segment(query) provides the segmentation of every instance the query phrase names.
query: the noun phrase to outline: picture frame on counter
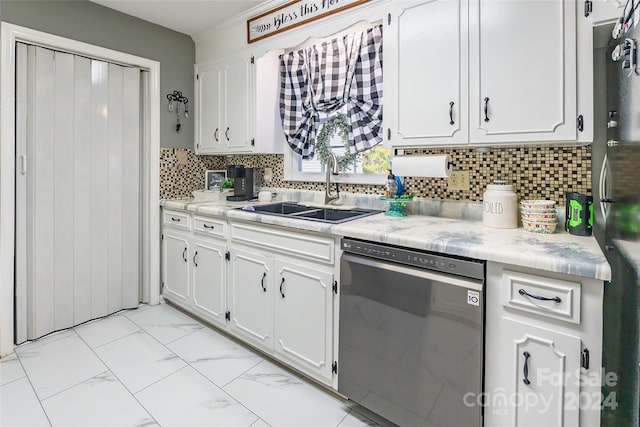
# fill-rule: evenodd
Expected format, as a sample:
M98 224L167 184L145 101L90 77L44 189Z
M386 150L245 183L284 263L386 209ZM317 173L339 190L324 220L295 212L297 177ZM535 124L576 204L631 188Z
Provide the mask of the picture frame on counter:
M227 174L225 170L207 170L205 173L205 189L213 191L220 191L221 185L225 182L227 178Z

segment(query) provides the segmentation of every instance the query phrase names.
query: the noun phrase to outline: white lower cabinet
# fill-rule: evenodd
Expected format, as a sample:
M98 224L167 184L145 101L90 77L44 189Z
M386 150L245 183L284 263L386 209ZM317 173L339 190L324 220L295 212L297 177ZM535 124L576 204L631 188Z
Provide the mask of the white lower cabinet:
M232 246L230 252L229 281L229 293L230 331L260 348L268 351L273 348L273 308L274 304L273 297L273 260L261 254L245 250Z
M335 238L259 225L237 222L230 222L229 302L230 320L229 331L298 370L319 381L333 387L337 385L334 369L334 341L337 336L335 316L337 281L335 262Z
M602 298L605 284L600 281L561 274L543 273L530 269L489 262L487 266L484 415L485 427L504 426L514 427L563 426L600 426L602 327Z
M201 217L192 218L183 212L165 211L163 217L162 248L162 267L163 297L202 318L214 324L225 326L227 269L226 262L226 237L224 224L216 220L208 220ZM206 234L199 230L207 230Z
M188 262L189 252L189 235L181 232L167 231L163 234L163 294L173 301L183 304L186 304L190 297L189 288L190 267Z
M516 373L515 378L511 377L511 381L505 382L504 398L518 399L514 405L510 403L502 407L495 405L490 408L494 422L499 420L499 425L520 426L579 426L578 410L568 410L572 399L579 396L579 382L575 375L580 370L581 341L578 337L557 332L507 318L503 318L502 344L505 349L502 359L503 370L509 373ZM498 403L499 396L496 395L494 403Z
M192 250L193 254L191 258L192 266L193 298L194 307L199 315L220 325L225 325L226 293L226 244L204 239L193 239Z
M276 271L275 325L275 351L288 361L306 372L313 371L317 377L332 379L333 339L333 323L334 275L328 271L324 271L281 260L276 260Z
M337 352L337 282L338 274L335 263L339 249L335 238L312 233L302 233L274 227L211 218L165 209L163 213L163 240L162 262L164 298L290 366L331 387L337 387L335 368Z

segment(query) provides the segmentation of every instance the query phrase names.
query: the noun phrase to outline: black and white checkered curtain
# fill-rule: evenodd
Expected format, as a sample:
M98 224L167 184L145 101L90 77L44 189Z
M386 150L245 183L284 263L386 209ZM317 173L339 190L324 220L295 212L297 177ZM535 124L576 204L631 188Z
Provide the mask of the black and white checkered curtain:
M377 26L370 29L282 55L280 70L281 83L280 100L280 111L287 140L291 148L304 159L314 158L315 140L320 126L318 112L333 113L347 105L347 119L350 126L349 143L355 153L364 151L382 142L382 26Z

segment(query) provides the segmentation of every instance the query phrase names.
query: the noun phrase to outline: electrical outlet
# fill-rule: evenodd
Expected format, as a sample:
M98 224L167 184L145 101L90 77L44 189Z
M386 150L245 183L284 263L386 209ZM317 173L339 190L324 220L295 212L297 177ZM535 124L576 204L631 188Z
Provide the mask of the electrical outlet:
M177 164L180 165L186 165L187 163L187 151L185 150L176 150Z
M263 179L265 183L270 183L272 180L272 169L267 167L265 167L263 173Z
M452 172L448 179L448 190L469 191L470 189L470 184L469 179L470 175L468 170L464 171L452 171Z

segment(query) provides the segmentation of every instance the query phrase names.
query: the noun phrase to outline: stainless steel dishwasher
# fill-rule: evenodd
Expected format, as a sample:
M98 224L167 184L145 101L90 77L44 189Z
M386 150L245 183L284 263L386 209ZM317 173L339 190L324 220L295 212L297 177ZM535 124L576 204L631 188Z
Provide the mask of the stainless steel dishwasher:
M347 238L342 238L340 300L338 392L399 426L482 426L481 394L483 387L484 286L485 262L466 258L451 257L433 253Z

